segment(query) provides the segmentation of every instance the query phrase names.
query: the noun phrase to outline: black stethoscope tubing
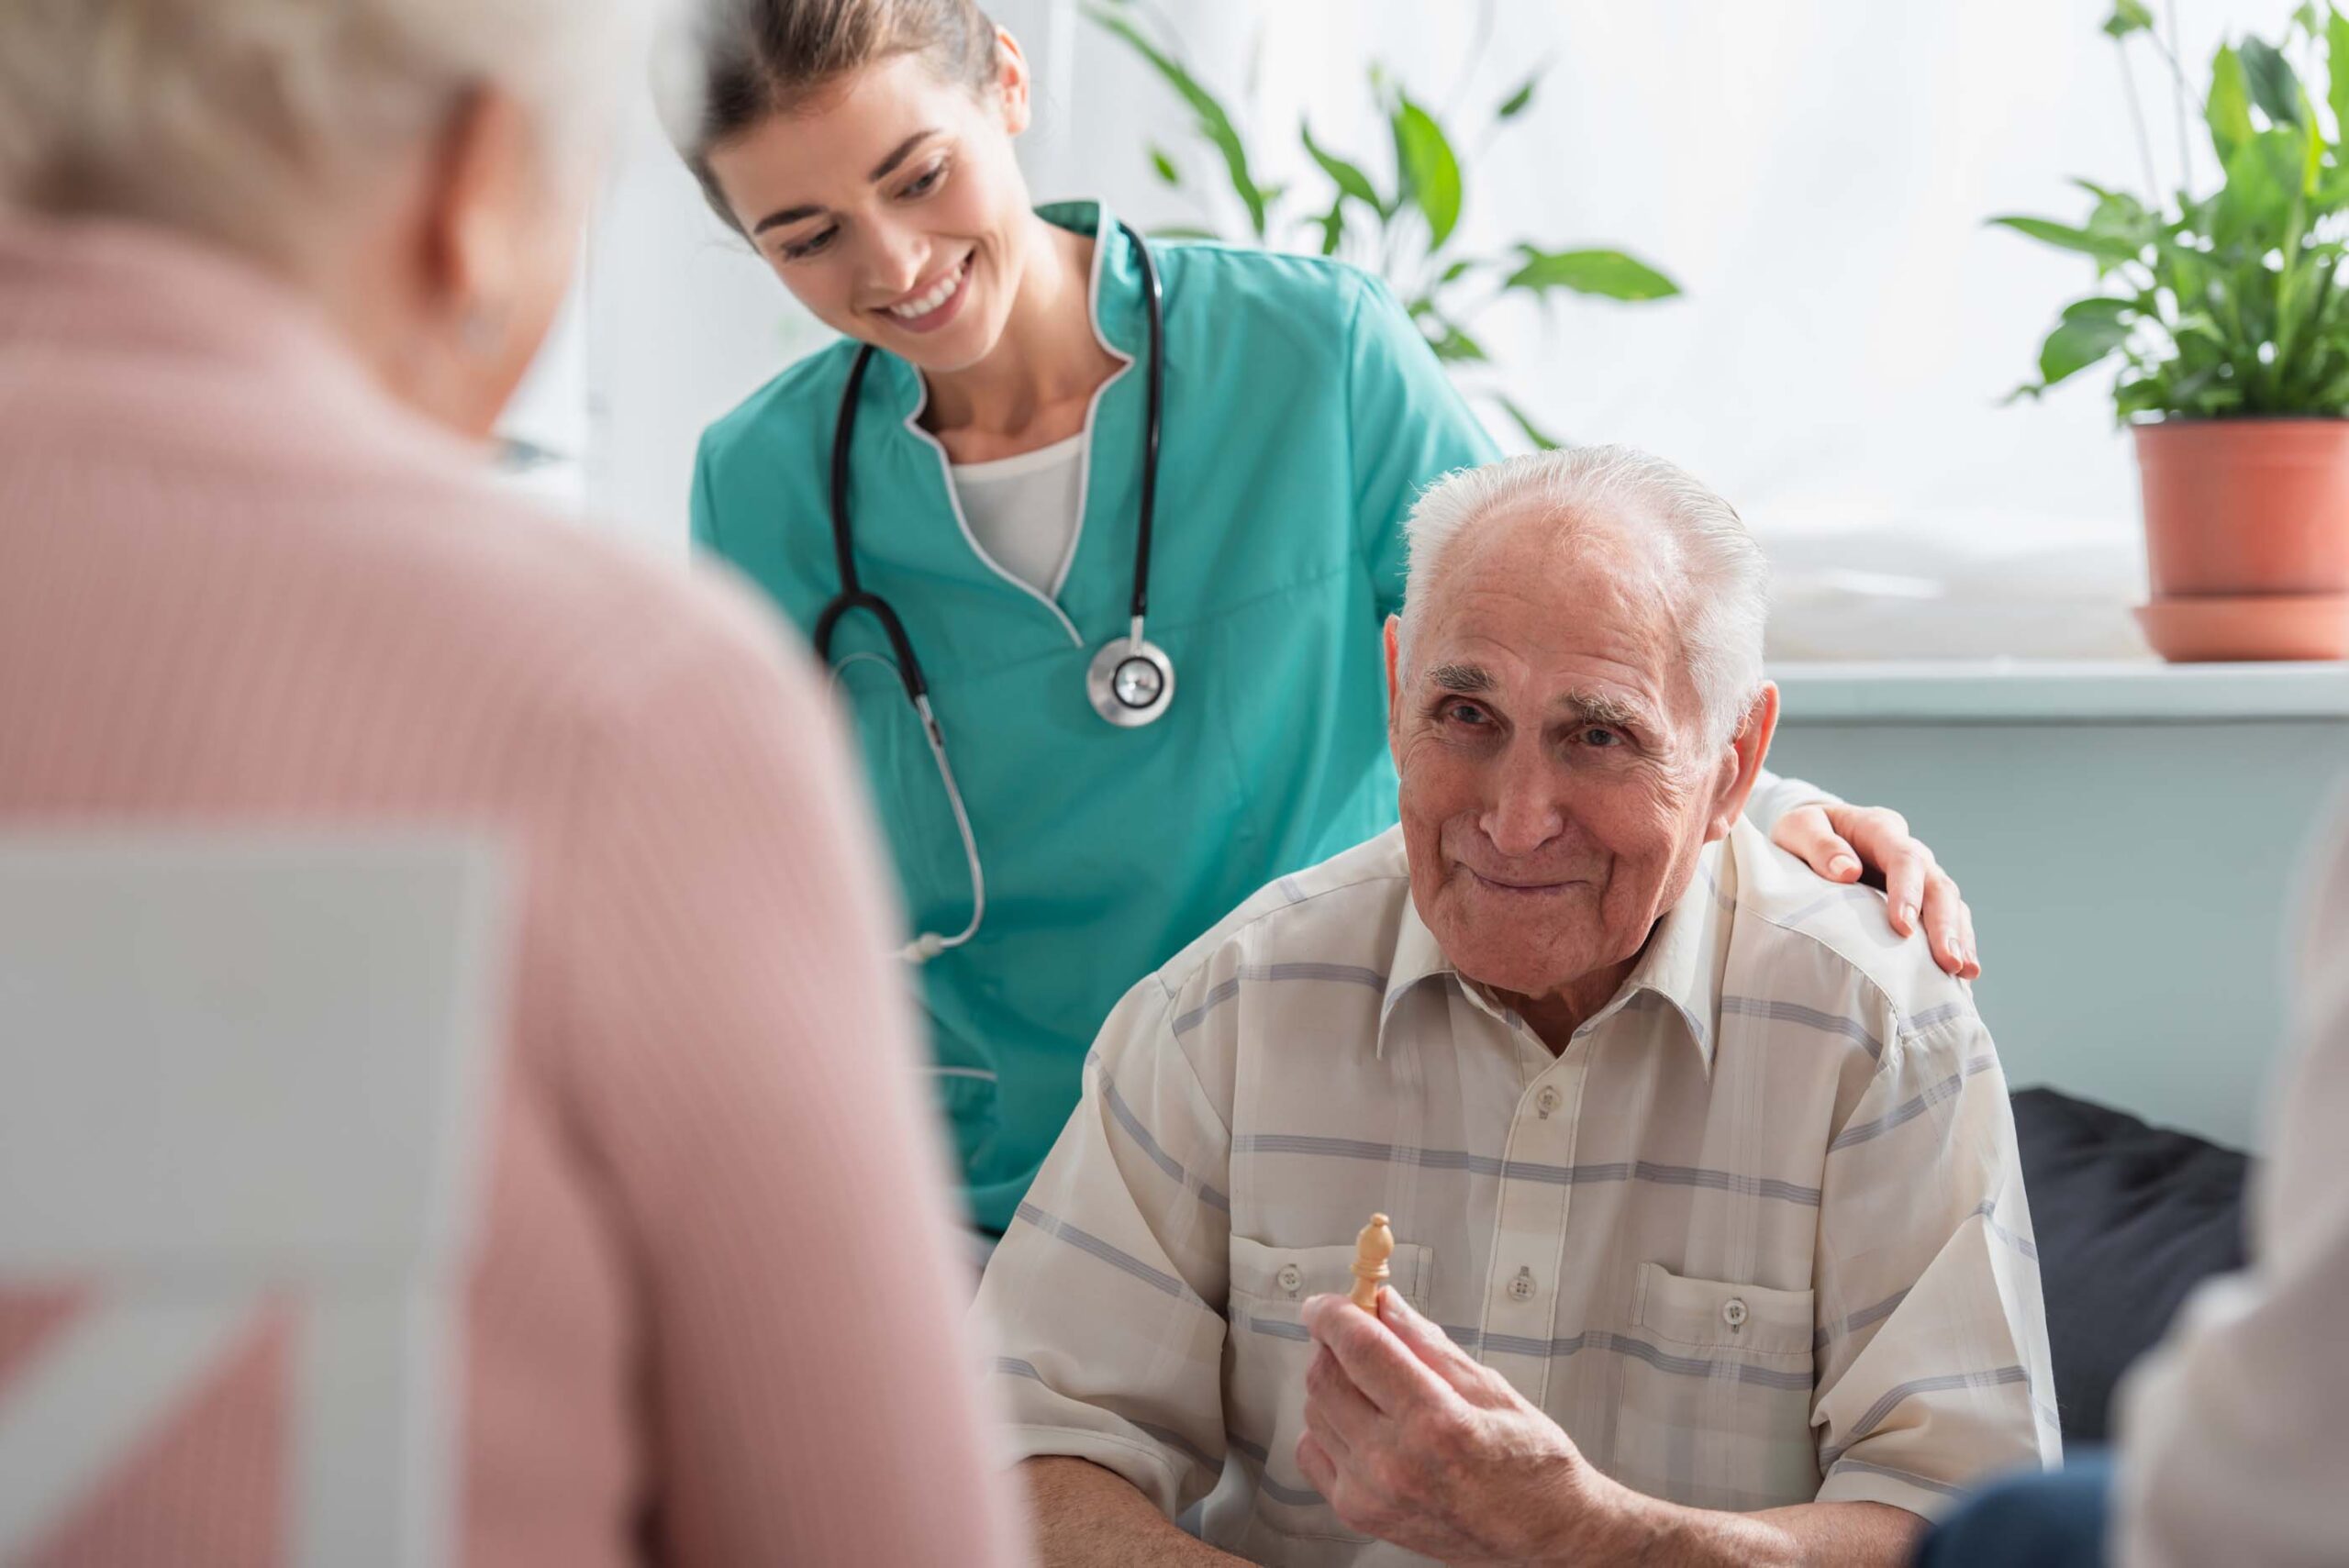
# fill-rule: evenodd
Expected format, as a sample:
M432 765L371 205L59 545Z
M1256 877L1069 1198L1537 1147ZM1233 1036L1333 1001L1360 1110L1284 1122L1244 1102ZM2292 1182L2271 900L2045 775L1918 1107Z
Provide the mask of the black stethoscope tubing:
M863 384L876 348L867 343L861 347L850 367L835 427L829 473L829 508L840 590L819 615L811 638L819 659L829 663L832 638L842 617L860 609L872 615L886 635L907 698L921 706L928 694L926 677L900 617L885 598L863 588L856 569L849 498L852 439ZM1147 609L1163 404L1165 364L1161 280L1148 246L1131 226L1120 220L1117 227L1131 245L1145 283L1149 339L1146 419L1133 581L1130 611L1136 643Z

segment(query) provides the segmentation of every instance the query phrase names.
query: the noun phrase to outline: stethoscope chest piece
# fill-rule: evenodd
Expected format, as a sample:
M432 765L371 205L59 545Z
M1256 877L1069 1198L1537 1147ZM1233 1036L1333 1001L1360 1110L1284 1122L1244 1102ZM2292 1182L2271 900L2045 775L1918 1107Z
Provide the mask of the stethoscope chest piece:
M1135 728L1156 720L1166 711L1174 691L1174 670L1167 655L1152 642L1134 637L1120 637L1103 646L1093 658L1086 675L1087 695L1096 712L1111 725Z

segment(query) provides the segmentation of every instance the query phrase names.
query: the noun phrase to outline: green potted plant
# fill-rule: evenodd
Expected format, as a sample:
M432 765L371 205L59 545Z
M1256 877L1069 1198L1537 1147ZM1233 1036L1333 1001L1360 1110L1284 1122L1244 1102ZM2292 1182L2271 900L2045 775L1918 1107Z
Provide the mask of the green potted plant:
M2165 42L2143 0L2121 0L2104 28L2121 50L2150 50L2163 64L2177 104L2179 188L2165 193L2154 172L2151 136L2132 87L2130 101L2143 163L2144 195L2082 181L2091 209L2079 227L2020 216L1992 220L2035 239L2094 260L2098 289L2065 307L2041 348L2038 377L2015 394L2033 398L2092 366L2117 360L2114 407L2136 443L2152 595L2137 614L2151 644L2169 660L2341 658L2349 653L2349 306L2339 272L2349 231L2349 164L2341 138L2349 126L2349 22L2331 5L2300 5L2279 44L2251 38L2218 49L2198 111L2223 175L2217 190L2192 190L2186 129L2194 98L2176 50L2174 16Z
M1484 310L1514 292L1546 300L1557 290L1632 303L1676 295L1678 285L1651 264L1615 248L1555 248L1521 240L1497 254L1461 255L1453 245L1466 198L1467 172L1438 114L1374 64L1369 86L1392 142L1391 176L1383 183L1360 161L1333 153L1300 125L1300 143L1315 172L1311 188L1261 183L1255 172L1264 165L1224 102L1186 64L1161 23L1146 26L1143 7L1124 0L1088 6L1087 16L1146 62L1189 106L1195 132L1223 175L1245 229L1230 232L1201 225L1160 228L1161 237L1227 239L1336 256L1384 276L1439 357L1453 368L1465 394L1493 402L1537 448L1560 444L1521 403L1476 373L1489 356L1468 328ZM1538 72L1497 105L1486 138L1506 128L1530 106L1540 79ZM1181 158L1161 146L1146 150L1155 176L1171 188L1193 190Z

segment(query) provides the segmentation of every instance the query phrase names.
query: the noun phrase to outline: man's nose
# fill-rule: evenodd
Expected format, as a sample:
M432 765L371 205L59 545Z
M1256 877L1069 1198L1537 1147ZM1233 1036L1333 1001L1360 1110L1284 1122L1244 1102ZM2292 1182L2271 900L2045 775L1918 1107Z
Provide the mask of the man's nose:
M1514 745L1499 761L1493 793L1480 826L1498 851L1513 858L1537 851L1564 831L1564 817L1558 801L1553 770L1538 746L1521 743Z

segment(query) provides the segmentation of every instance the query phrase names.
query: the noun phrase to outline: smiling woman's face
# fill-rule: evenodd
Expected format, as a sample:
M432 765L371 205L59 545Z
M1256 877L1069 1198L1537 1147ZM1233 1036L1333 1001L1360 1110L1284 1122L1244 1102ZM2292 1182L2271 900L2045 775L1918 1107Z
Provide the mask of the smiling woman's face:
M1675 622L1674 597L1652 551L1607 527L1563 536L1553 527L1496 520L1457 542L1413 628L1412 670L1402 672L1390 703L1390 736L1401 780L1400 805L1415 906L1450 960L1466 977L1518 997L1537 999L1635 958L1655 923L1686 892L1702 848L1734 818L1720 807L1737 775L1730 748L1709 746Z
M790 290L816 317L847 336L882 347L930 373L959 372L985 358L1000 339L1019 287L1032 221L1027 188L1012 152L1012 139L1028 122L1027 74L1016 45L1001 35L997 83L982 93L943 79L922 55L903 53L870 66L710 150L708 168L740 225Z

